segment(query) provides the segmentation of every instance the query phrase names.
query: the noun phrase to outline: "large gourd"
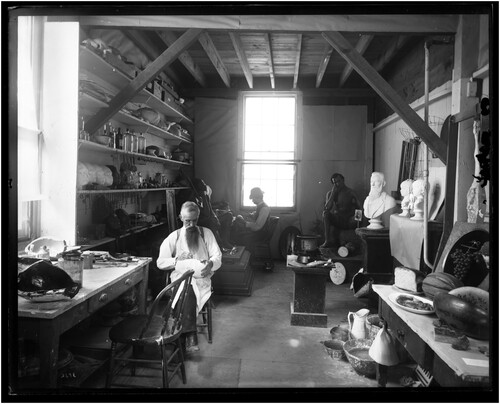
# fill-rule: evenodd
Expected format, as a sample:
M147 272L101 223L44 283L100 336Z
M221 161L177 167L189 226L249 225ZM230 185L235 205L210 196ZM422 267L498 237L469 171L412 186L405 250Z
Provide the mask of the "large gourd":
M456 296L447 292L438 292L434 297L433 303L437 316L444 322L462 332L469 337L481 340L487 340L489 337L489 318L488 311L481 308L482 303L478 303L485 296L480 297L475 291L471 290L461 291L460 295Z
M439 292L448 292L454 289L465 286L459 279L452 275L448 273L442 272L434 272L427 275L424 279L422 283L422 289L425 294L429 299L433 300L435 295Z

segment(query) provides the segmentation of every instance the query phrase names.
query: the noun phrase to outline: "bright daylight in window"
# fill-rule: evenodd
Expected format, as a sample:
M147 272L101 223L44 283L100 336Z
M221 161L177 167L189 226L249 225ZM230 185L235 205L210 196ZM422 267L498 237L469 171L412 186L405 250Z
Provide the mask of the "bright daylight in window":
M18 17L18 24L18 144L18 239L24 239L33 236L32 232L35 226L32 215L34 206L40 198L40 160L39 147L40 137L37 115L37 105L39 101L39 91L35 85L39 71L39 53L37 49L40 45L36 28L41 24L33 17Z
M265 194L264 198L267 204L272 207L291 208L295 207L296 171L296 123L297 99L296 95L277 96L271 95L244 95L243 104L244 105L242 183L242 204L247 207L254 206L248 198L252 187L261 187Z

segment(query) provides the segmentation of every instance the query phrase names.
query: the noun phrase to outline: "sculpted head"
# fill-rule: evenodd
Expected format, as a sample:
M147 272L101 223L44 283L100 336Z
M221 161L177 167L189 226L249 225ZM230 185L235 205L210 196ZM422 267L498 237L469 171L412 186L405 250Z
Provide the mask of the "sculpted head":
M370 191L369 196L372 197L379 197L381 194L386 183L385 180L384 174L380 172L373 172L371 176L370 183Z
M416 196L423 195L425 188L425 181L422 179L418 179L414 181L412 186L413 194Z
M412 188L413 180L411 179L407 179L400 184L400 192L403 197L408 195L412 192Z

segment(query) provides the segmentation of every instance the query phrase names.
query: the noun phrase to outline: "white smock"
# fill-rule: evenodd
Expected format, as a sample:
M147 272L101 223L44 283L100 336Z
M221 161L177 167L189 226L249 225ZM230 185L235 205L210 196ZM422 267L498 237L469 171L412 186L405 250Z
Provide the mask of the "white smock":
M181 277L183 273L190 269L196 270L191 282L197 301L197 315L211 295L211 277L214 271L221 267L222 254L213 233L210 229L203 227L203 239L200 233L200 242L196 251L190 251L187 245L185 234L187 230L183 227L171 233L161 244L157 261L157 267L160 269L170 269L175 267L171 274L171 280L172 282ZM213 262L212 273L206 277L199 277L200 262L204 260L209 260ZM176 265L176 258L184 254L189 259L178 260Z

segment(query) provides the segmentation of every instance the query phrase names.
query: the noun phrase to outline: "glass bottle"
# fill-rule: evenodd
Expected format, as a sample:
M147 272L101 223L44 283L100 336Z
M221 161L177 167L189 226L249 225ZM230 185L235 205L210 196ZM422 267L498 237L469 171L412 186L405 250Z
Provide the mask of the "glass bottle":
M79 134L79 139L88 141L90 138L89 134L85 129L85 123L83 115L81 118L81 126Z
M123 150L126 151L131 151L131 147L132 135L129 130L127 127L126 132L123 136Z
M146 154L146 139L143 134L142 131L139 135L138 140L138 153Z
M123 134L121 133L121 129L122 128L118 127L116 135L116 148L119 149L123 150Z
M131 151L134 153L138 153L138 136L134 133L132 133L131 136Z

